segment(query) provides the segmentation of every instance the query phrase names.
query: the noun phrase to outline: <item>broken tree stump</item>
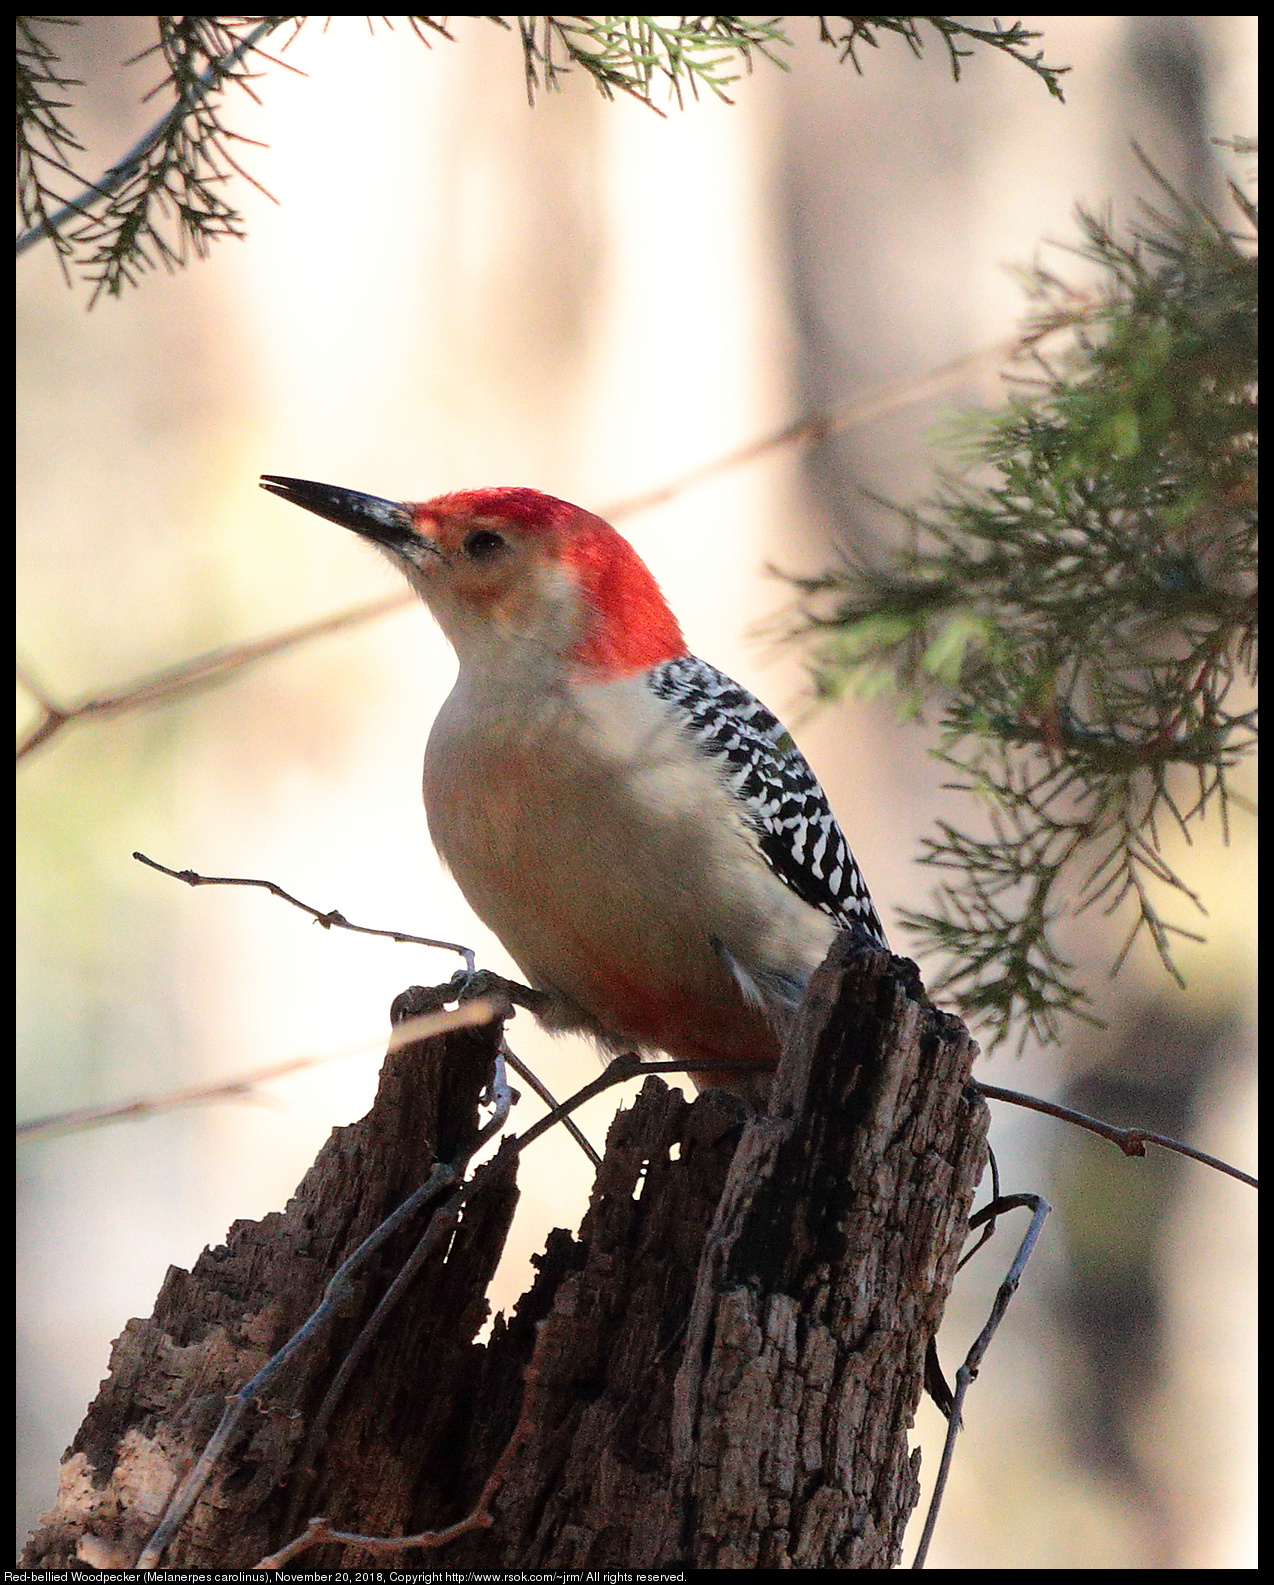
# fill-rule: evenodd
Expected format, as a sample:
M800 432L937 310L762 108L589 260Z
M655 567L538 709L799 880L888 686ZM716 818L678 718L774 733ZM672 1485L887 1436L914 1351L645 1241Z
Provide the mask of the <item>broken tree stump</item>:
M913 965L840 937L812 983L763 1116L721 1091L689 1101L653 1075L612 1124L588 1212L577 1234L552 1233L531 1287L483 1345L473 1341L488 1316L486 1295L516 1203L515 1160L504 1157L453 1221L332 1402L328 1396L342 1360L426 1227L428 1211L379 1248L335 1322L297 1353L246 1416L163 1556L168 1566L242 1568L279 1549L322 1513L332 1528L368 1536L415 1535L456 1524L486 1495L481 1524L442 1547L399 1552L402 1567L893 1567L917 1492L916 1458L906 1441L986 1154L987 1108L966 1086L975 1049L961 1023L927 1003ZM226 1403L311 1312L341 1261L432 1172L470 1149L500 1033L498 1024L439 1035L391 1053L369 1115L334 1133L284 1212L236 1226L187 1273L172 1267L149 1320L130 1322L112 1350L111 1370L64 1460L58 1501L23 1554L28 1567L135 1564L172 1491L196 1462ZM384 1566L366 1546L325 1542L302 1553L304 1568ZM414 989L395 1003L396 1019L431 1009L446 992Z

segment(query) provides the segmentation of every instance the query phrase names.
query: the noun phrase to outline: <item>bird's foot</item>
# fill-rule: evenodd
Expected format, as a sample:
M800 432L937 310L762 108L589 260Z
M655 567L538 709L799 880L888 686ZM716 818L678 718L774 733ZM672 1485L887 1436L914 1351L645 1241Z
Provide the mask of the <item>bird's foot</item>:
M448 998L463 1002L482 996L504 997L511 1004L537 1014L543 1012L548 1000L544 993L488 970L477 970L473 972L458 969L447 986Z

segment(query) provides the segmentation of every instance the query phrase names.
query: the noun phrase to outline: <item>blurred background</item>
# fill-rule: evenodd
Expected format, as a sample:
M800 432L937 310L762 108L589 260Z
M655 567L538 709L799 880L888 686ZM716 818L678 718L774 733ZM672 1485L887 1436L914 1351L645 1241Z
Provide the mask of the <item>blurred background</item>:
M261 493L260 472L292 474L404 499L485 484L528 484L600 511L802 417L929 371L1011 335L1025 304L1008 266L1077 238L1076 200L1129 221L1147 187L1131 138L1182 191L1220 207L1235 161L1208 140L1255 132L1255 17L1035 17L1049 63L1071 65L1061 106L1024 67L979 51L957 85L936 39L919 62L896 36L844 66L799 16L789 74L763 62L732 96L659 116L576 77L528 108L518 37L477 18L453 18L454 43L347 17L311 24L228 118L267 147L239 152L278 204L239 184L249 238L86 313L87 289L67 290L47 245L20 260L18 275L18 635L22 659L59 701L108 692L158 668L397 591L396 574L351 535ZM281 1208L328 1134L369 1106L394 994L451 976L449 956L324 930L262 892L186 888L134 863L135 848L174 868L266 878L354 921L471 943L485 967L513 971L434 860L418 796L423 742L455 667L423 609L303 646L174 706L71 726L24 762L18 780L19 1118L216 1081L297 1055L353 1054L259 1088L252 1101L191 1108L20 1147L18 1545L54 1496L58 1465L128 1318L148 1314L169 1263L187 1267L233 1223ZM993 1136L1007 1190L1039 1190L1058 1207L975 1389L930 1567L1252 1568L1254 1564L1254 1214L1248 1190L1175 1158L1135 1162L1060 1125L997 1106ZM935 428L959 402L999 400L994 360L962 383L811 448L772 451L623 522L682 619L691 647L740 679L790 722L831 797L886 921L928 896L917 843L941 813L958 819L923 727L901 723L888 699L810 710L799 653L763 636L789 598L765 566L817 570L848 540L897 529L864 492L914 501L932 478ZM1180 859L1209 908L1206 945L1183 951L1184 993L1142 955L1107 982L1112 943L1094 921L1068 945L1091 969L1107 1031L1071 1030L1064 1048L983 1059L983 1074L1254 1165L1254 831L1243 817ZM154 120L155 61L119 66L154 39L143 17L90 17L58 35L79 90L84 171L105 169ZM560 1136L533 1147L522 1170L522 1203L493 1303L512 1304L549 1227L578 1225L591 1179L581 1152ZM963 1273L940 1342L950 1371L983 1321L1016 1227ZM521 1013L510 1039L558 1095L596 1074L590 1049L542 1036ZM941 1424L926 1400L915 1428L927 1478L936 1468ZM613 1091L583 1117L596 1144L619 1098Z

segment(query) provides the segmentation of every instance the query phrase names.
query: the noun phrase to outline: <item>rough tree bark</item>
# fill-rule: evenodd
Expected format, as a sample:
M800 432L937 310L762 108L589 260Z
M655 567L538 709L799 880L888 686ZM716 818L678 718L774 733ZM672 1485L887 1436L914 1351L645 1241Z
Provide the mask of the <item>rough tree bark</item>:
M815 977L763 1117L718 1091L690 1103L653 1076L615 1122L580 1233L552 1233L532 1286L484 1345L474 1342L517 1196L512 1163L465 1206L457 1226L383 1325L315 1441L312 1426L342 1359L424 1227L407 1227L377 1253L348 1312L294 1360L250 1413L164 1557L169 1565L228 1567L254 1564L323 1513L337 1529L384 1536L444 1528L469 1513L515 1431L490 1508L494 1521L435 1550L402 1553L403 1567L892 1567L917 1493L917 1463L906 1441L985 1156L986 1106L966 1089L973 1047L961 1024L927 1004L912 965L840 939ZM452 1032L390 1054L372 1111L331 1137L283 1213L234 1225L224 1246L204 1252L190 1273L171 1267L150 1320L130 1322L113 1348L110 1372L64 1460L58 1502L24 1552L27 1566L131 1565L235 1392L302 1322L341 1262L433 1169L471 1147L498 1032L491 1027ZM363 1548L328 1544L307 1550L298 1567L384 1567ZM395 1003L399 1018L439 1004L418 988Z

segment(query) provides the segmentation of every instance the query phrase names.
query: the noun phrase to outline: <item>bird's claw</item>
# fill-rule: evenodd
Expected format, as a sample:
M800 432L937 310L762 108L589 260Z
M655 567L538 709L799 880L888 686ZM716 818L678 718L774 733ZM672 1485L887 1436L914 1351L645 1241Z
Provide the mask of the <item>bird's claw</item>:
M480 996L502 996L513 1005L534 1012L539 1011L544 1002L544 993L488 970L477 970L471 973L466 970L457 970L447 987L458 1002L465 1002Z

